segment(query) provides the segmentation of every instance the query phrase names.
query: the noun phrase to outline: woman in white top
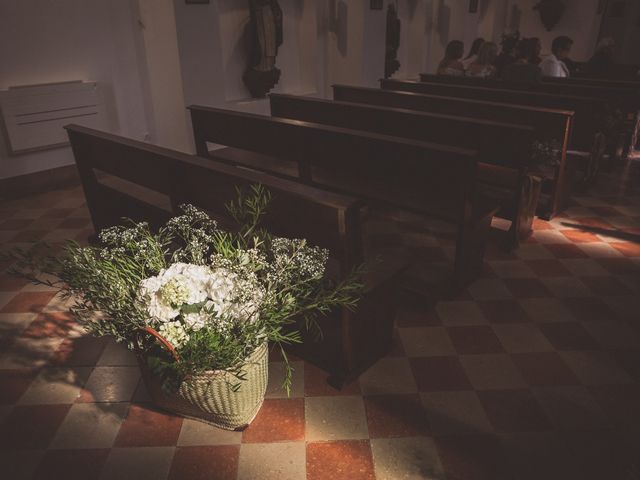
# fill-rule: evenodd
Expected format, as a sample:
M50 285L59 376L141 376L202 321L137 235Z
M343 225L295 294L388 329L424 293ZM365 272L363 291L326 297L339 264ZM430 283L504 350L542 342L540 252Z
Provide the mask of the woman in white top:
M438 66L437 71L437 75L461 76L464 75L464 67L460 60L462 58L464 51L464 45L462 41L454 40L447 45L445 52L445 56Z
M486 41L482 38L477 38L473 43L467 56L461 61L466 71L472 63L476 61L481 47Z
M485 42L481 46L475 61L469 65L466 71L466 75L469 76L486 78L495 76L496 72L495 66L493 65L497 56L498 49L496 44L492 42Z

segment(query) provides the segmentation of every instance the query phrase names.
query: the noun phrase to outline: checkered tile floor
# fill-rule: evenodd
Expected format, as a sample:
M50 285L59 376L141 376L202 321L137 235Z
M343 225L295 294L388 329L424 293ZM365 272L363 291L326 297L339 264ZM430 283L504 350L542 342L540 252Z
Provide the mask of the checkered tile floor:
M509 254L496 245L489 248L485 275L456 297L435 301L430 294L408 296L397 317L397 347L356 382L339 392L328 386L321 371L297 359L292 397L286 398L277 387L284 368L275 357L270 365L271 382L265 404L253 424L244 432L228 432L156 411L150 403L133 356L109 340L86 337L65 312L67 307L50 292L0 273L0 477L4 479L202 479L281 480L438 479L458 480L547 479L594 479L631 480L640 478L640 226L640 178L636 167L625 170L623 177L604 177L591 195L578 196L565 214L549 223L537 220L535 236L518 250ZM56 243L68 238L84 240L93 229L79 188L3 203L0 209L0 242L9 247L41 239ZM381 244L392 244L399 239L414 250L417 264L450 256L451 243L435 241L419 228L373 236Z

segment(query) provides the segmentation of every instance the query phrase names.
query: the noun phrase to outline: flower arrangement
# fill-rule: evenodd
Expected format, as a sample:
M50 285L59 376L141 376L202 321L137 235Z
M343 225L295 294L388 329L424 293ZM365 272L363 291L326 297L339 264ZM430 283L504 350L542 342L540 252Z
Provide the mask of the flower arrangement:
M537 140L532 143L531 150L531 159L530 166L534 168L555 168L560 164L562 152L562 147L559 141L555 139L541 141Z
M73 298L75 302L71 310L78 322L94 335L110 335L142 355L150 368L162 381L163 389L175 392L186 379L212 371L225 371L235 379L230 389L240 391L246 374L243 361L268 342L281 349L287 366L287 372L283 387L289 392L292 372L282 345L301 341L301 332L295 327L301 318L308 328L318 328L317 318L337 307L354 308L360 291L359 270L340 282L330 281L325 274L329 251L306 244L305 240L274 237L260 227L260 221L269 206L270 194L259 185L246 192L238 191L238 198L226 207L238 227L232 231L222 230L205 212L190 205L182 205L182 214L171 219L156 232L152 232L147 223L134 223L108 228L99 233L99 245L84 247L70 241L59 256L44 255L40 248L14 252L17 262L14 272L40 283L58 288L64 296ZM42 280L41 273L52 275L58 280Z

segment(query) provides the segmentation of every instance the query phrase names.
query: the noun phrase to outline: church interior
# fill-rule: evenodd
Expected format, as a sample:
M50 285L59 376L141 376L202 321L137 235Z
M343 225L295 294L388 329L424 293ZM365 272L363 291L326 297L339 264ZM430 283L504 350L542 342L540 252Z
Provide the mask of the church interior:
M640 1L633 0L0 0L0 479L13 480L639 480L640 476Z

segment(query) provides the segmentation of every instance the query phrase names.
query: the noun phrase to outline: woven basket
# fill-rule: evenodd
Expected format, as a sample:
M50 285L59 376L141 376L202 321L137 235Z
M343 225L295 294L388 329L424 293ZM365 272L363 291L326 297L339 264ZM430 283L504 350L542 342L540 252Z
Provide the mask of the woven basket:
M268 381L268 349L266 341L251 353L243 363L241 368L246 380L239 380L229 372L221 370L211 371L185 378L176 393L167 393L161 387L161 381L152 373L142 352L138 352L137 357L145 384L154 403L160 408L185 417L202 421L226 430L241 430L250 424L257 414L263 403ZM233 392L232 385L241 382L238 390ZM157 336L165 346L170 345ZM171 346L171 350L175 357L175 352Z

